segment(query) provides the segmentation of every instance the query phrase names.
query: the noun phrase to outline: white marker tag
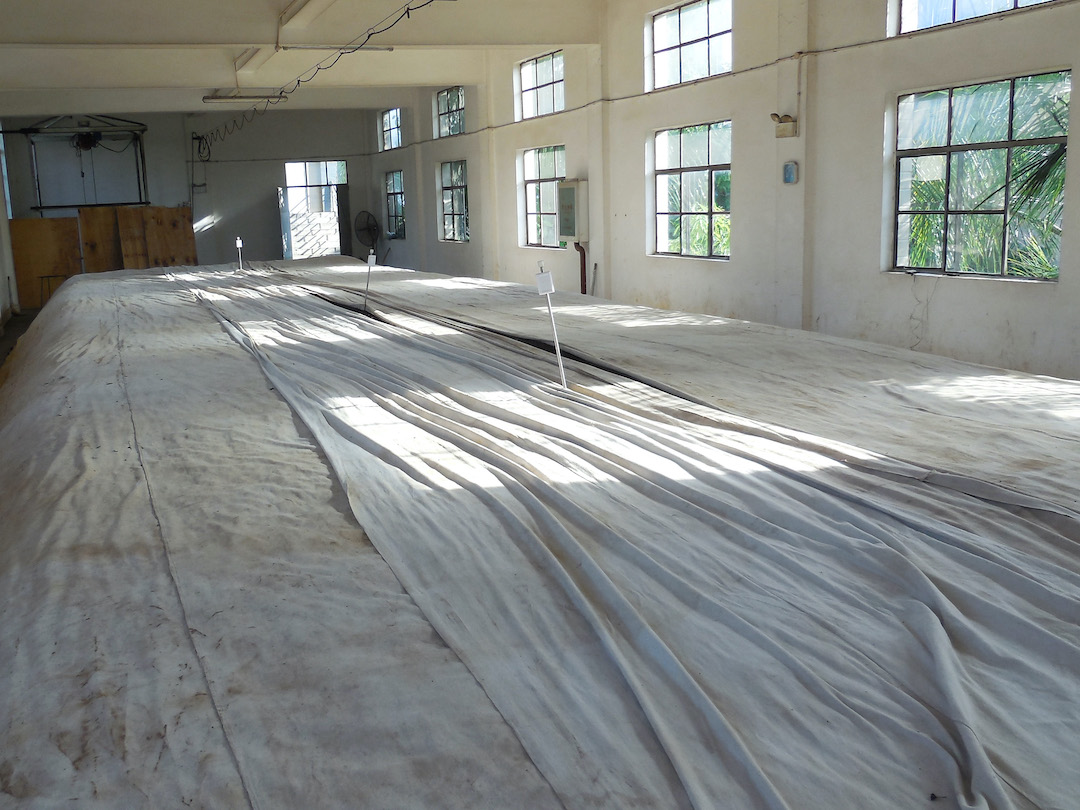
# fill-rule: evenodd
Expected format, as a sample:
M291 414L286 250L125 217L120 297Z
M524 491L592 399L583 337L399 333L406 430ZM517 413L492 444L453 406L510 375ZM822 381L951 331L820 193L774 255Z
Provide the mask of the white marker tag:
M553 278L551 273L546 271L541 271L535 275L537 288L540 295L549 295L555 292L555 288Z

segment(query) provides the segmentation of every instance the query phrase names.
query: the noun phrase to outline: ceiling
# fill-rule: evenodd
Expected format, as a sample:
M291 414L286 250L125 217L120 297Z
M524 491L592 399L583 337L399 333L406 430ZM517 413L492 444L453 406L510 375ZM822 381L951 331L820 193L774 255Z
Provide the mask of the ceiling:
M342 48L368 42L358 52L342 54L337 63L291 93L282 109L379 106L374 99L388 87L482 84L490 49L551 47L599 42L599 0L409 0L409 14L388 30L367 38L367 31L385 27L405 12L404 0L99 0L93 4L66 0L4 0L0 5L0 116L43 116L69 113L180 112L209 111L224 105L204 103L204 96L264 94L295 85L297 78L310 76L315 65L330 63ZM251 107L250 101L225 104L223 109Z

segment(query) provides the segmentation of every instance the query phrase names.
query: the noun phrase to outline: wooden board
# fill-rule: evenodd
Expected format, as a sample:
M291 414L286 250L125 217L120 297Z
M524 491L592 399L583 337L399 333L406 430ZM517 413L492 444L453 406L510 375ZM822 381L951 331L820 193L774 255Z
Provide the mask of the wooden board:
M147 255L147 247L143 217L144 209L140 207L119 207L115 211L118 224L119 236L121 246L123 269L143 269L150 266Z
M12 220L10 224L13 256L20 307L28 309L39 309L66 278L81 273L79 227L77 217L64 218L33 218Z
M78 212L79 229L82 242L83 265L86 272L98 272L122 269L124 264L117 218L117 209L113 207L96 207L94 208L80 208Z
M150 267L185 265L196 265L197 261L195 242L190 208L182 207L171 208L161 207L148 207L143 210L148 262Z

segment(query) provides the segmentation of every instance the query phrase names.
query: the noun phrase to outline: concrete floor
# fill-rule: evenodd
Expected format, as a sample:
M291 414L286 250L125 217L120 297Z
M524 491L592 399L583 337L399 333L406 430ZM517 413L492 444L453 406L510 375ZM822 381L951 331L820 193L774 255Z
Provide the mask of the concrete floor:
M14 347L18 339L29 327L39 310L25 310L20 314L14 315L0 327L0 366L5 361L8 355Z

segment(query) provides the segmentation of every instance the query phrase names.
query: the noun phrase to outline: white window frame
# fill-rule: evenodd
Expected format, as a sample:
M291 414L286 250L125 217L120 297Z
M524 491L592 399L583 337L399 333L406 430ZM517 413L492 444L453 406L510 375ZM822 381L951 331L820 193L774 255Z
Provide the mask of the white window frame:
M522 209L524 237L523 246L530 247L559 249L566 247L558 235L558 183L566 179L565 144L524 149L521 155L521 167L524 193ZM543 155L551 153L551 172L545 170ZM549 224L551 238L545 238L544 224Z
M999 4L1006 7L980 11L974 8L981 0L939 0L943 18L920 24L918 20L919 9L919 0L895 0L899 5L895 33L904 34L1004 13L1047 3L1054 0L982 0L995 4Z
M685 3L666 8L651 14L646 27L646 91L658 90L729 73L733 70L733 0L691 0ZM659 80L658 73L666 66L677 65L678 77L675 81ZM694 59L700 65L703 58L704 69L693 70ZM673 37L663 35L665 30L673 33ZM674 22L674 32L669 27Z
M463 159L440 163L439 178L440 204L440 241L462 243L469 241L469 230L467 161ZM457 184L453 182L454 166L461 166L461 183Z
M405 214L405 199L403 170L392 170L385 173L384 178L384 185L386 197L387 223L387 233L389 239L406 239Z
M380 113L380 151L387 151L402 147L402 108L391 108Z
M564 51L560 49L518 63L516 81L518 93L518 103L521 120L525 120L559 113L565 111L565 58ZM545 106L542 102L550 99L551 109L543 112L539 111Z
M451 137L465 133L465 92L463 86L454 86L438 91L435 95L435 121L434 134L436 138ZM458 106L453 105L458 102Z

